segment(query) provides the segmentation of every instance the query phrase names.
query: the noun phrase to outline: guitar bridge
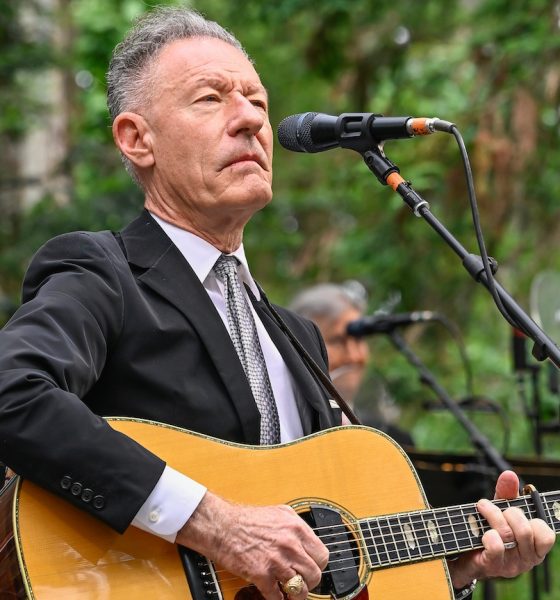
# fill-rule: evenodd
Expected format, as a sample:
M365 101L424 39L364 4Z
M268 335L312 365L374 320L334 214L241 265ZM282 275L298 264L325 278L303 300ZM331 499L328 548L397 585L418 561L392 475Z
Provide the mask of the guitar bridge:
M192 550L178 544L178 550L193 600L223 600L222 595L217 579L213 563L202 555Z

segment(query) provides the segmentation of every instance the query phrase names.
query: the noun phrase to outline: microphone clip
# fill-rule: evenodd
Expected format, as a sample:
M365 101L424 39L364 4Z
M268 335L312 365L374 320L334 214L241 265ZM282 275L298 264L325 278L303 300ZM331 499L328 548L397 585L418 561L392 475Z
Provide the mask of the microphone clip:
M386 157L382 149L382 144L380 143L377 148L377 150L369 149L363 152L362 155L365 163L370 170L377 178L381 184L388 185L387 180L392 173L399 173L400 171L396 165Z

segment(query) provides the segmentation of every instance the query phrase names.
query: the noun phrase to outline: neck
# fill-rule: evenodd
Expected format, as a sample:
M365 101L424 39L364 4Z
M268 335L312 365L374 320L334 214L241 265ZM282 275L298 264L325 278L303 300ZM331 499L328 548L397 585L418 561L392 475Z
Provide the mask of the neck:
M364 519L358 522L373 568L387 567L456 554L482 548L482 536L490 528L486 520L482 518L474 503L457 506L418 511ZM560 533L560 492L549 492L541 494L546 523L558 534ZM498 500L493 503L503 510L511 506L517 507L522 510L528 519L537 518L537 509L530 495L510 500Z
M217 224L219 223L207 223L205 219L198 218L191 216L187 217L162 205L151 202L149 198L145 199L145 208L149 211L163 220L177 227L194 234L207 242L225 254L230 254L239 248L243 240L243 233L245 222L241 225L235 226L231 223Z

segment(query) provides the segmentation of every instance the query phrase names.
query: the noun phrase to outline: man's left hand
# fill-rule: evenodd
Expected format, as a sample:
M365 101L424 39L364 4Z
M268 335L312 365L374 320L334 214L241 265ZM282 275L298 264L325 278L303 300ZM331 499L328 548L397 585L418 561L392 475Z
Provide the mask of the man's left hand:
M448 563L453 585L457 590L467 586L475 579L485 579L491 577L514 577L531 569L542 562L554 543L556 535L543 520L536 518L528 520L520 508L510 507L503 512L489 500L481 500L476 504L480 513L487 521L491 528L482 536L483 549L462 555L458 560ZM519 481L514 472L506 471L500 475L496 485L495 499L515 499L518 495ZM508 542L516 542L516 547L507 550L504 545Z

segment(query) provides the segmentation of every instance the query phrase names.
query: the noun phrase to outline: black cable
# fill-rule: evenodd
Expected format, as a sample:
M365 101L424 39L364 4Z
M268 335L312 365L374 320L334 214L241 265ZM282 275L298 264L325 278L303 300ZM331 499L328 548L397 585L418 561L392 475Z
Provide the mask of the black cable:
M450 333L456 344L465 370L466 386L467 394L470 396L474 396L473 377L472 367L465 346L463 339L458 326L441 313L437 312L433 314L433 320L442 324Z
M458 144L465 172L468 194L476 237L486 276L489 290L498 309L509 324L527 334L523 327L513 319L503 304L495 286L495 282L488 255L481 227L472 172L468 155L463 138L455 125L453 125L450 129Z
M435 312L432 317L434 321L438 322L446 328L453 338L456 343L464 367L466 379L467 398L459 402L460 405L466 407L466 400L470 399L474 401L469 408L477 409L476 404L490 406L499 415L503 431L503 441L502 452L504 455L508 453L511 434L511 428L508 416L502 407L498 403L482 397L476 396L474 391L472 365L468 356L466 349L460 330L456 324L441 313Z

